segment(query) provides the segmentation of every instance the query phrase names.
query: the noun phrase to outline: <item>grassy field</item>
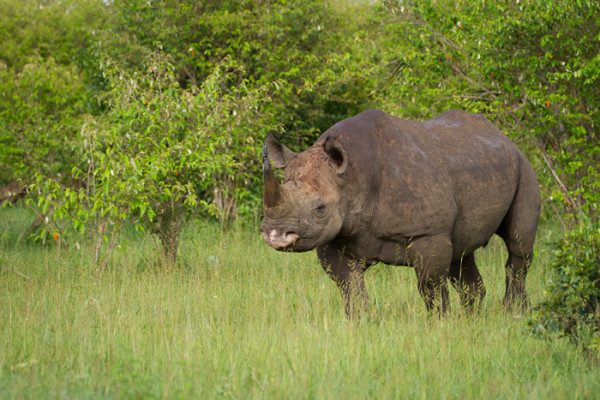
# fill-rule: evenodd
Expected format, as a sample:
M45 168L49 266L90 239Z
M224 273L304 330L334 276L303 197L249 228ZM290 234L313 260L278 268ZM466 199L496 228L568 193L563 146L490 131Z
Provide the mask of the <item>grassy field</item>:
M321 270L314 253L284 255L266 247L256 230L235 229L224 233L217 228L195 226L185 231L178 266L168 271L161 267L152 238L133 236L116 250L112 264L103 271L96 270L86 249L64 248L28 244L23 235L28 222L23 209L0 210L0 398L118 398L349 399L535 398L544 399L600 398L600 368L588 362L576 347L564 340L544 341L530 334L526 319L503 315L500 307L504 289L504 249L496 239L477 255L488 291L484 311L470 318L459 311L457 295L452 291L453 313L442 319L428 317L416 290L415 272L408 268L378 265L369 270L366 277L371 300L371 313L359 321L346 321L337 288ZM533 304L541 299L546 273L548 231L542 231L538 255L527 282Z

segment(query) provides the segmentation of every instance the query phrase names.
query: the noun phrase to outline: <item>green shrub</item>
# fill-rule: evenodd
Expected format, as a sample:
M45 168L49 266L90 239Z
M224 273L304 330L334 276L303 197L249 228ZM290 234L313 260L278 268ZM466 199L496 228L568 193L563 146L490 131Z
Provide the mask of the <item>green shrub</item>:
M36 172L52 177L63 184L73 184L65 179L73 166L74 154L72 143L80 129L80 118L87 114L99 114L103 109L97 97L104 89L93 40L97 40L96 32L105 27L107 4L101 0L33 0L29 1L13 0L2 0L0 4L0 96L0 187L20 179L27 183L31 182L32 175Z
M580 224L560 241L554 251L550 266L552 274L545 292L545 299L537 308L537 312L532 321L535 330L539 333L557 332L574 340L586 348L596 349L600 355L600 289L600 224L587 222Z
M79 144L75 149L78 161L69 174L80 183L69 187L40 174L31 189L38 195L36 201L29 202L42 216L46 226L40 233L44 237L49 235L60 242L70 237L86 235L96 243L94 258L98 261L101 247L104 242L112 249L123 226L127 224L156 235L160 240L164 254L170 263L175 262L181 229L187 220L196 216L217 211L213 200L215 192L235 195L235 189L243 187L241 180L248 178L245 161L258 158L256 145L270 126L261 114L261 104L269 99L262 89L251 89L236 80L235 69L224 62L199 86L182 89L174 77L172 60L159 49L145 59L147 70L140 73L128 73L108 59L104 63L104 71L111 89L105 99L109 109L103 116L90 119L81 125Z
M77 67L58 64L53 58L42 59L38 56L32 56L19 72L0 66L0 187L17 179L23 179L27 183L35 171L59 178L69 170L73 159L72 150L69 146L69 141L77 135L77 117L84 112L85 90L80 72Z

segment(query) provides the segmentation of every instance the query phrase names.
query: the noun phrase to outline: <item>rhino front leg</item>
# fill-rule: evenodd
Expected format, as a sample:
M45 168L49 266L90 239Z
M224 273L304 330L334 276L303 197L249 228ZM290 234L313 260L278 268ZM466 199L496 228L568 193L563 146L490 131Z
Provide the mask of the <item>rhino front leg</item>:
M362 311L366 309L368 304L368 295L366 291L364 279L365 264L355 259L344 254L343 250L332 244L328 244L317 248L317 254L323 268L336 284L340 291L344 302L345 310L347 317L351 319L359 317Z
M447 283L452 255L452 247L451 240L441 235L436 236L424 237L415 240L407 247L409 264L414 267L417 276L418 284L418 289L429 311L437 310L441 314L447 312L450 308Z

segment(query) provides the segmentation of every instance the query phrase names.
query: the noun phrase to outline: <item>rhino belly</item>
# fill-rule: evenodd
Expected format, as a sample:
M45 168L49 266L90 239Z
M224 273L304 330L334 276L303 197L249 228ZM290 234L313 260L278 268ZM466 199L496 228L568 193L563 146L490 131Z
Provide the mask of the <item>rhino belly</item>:
M491 191L491 195L474 196L466 199L459 203L459 208L452 234L453 252L453 258L458 259L487 244L490 239L498 229L509 210L514 196L514 191L510 187L497 190L498 191Z

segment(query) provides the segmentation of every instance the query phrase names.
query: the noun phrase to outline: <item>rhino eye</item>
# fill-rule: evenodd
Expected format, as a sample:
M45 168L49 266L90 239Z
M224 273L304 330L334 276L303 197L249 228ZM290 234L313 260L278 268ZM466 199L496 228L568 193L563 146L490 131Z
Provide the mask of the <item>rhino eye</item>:
M326 205L324 204L322 204L317 207L316 206L316 211L320 213L323 213L325 211L326 207Z

